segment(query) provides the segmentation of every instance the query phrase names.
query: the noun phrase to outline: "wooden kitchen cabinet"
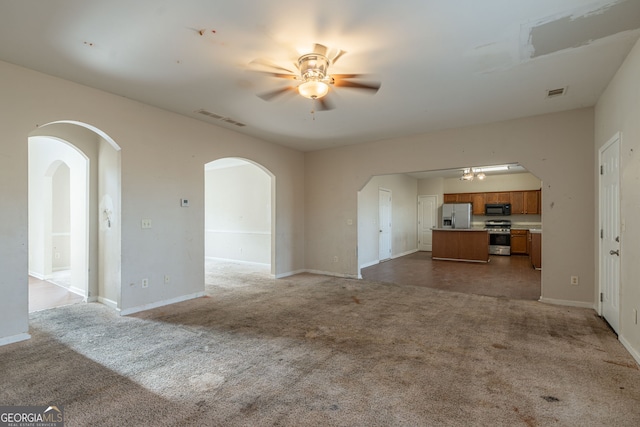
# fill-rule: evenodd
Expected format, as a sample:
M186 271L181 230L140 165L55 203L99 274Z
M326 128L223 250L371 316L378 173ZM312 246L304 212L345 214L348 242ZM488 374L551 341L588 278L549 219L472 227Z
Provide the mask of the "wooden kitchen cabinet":
M472 193L458 193L457 196L457 202L460 203L471 203L472 201Z
M532 190L530 191L515 191L510 193L511 211L512 214L540 214L540 200L541 190Z
M473 203L473 214L478 215L484 214L484 193L451 193L443 195L443 203Z
M454 193L452 194L444 194L443 197L443 202L446 203L456 203L458 200L458 194Z
M485 193L472 193L471 201L472 205L473 205L472 210L473 215L484 215L485 213Z
M489 236L487 230L465 229L460 230L450 229L444 230L433 230L432 235L432 258L442 260L481 262L485 263L489 261Z
M511 229L511 255L528 255L528 236L529 232L525 229Z
M524 214L540 214L540 208L541 190L535 191L524 191Z
M485 203L491 204L500 203L510 203L510 193L508 192L491 192L489 193L484 193L485 195Z
M443 194L443 203L473 203L473 215L484 215L485 211L484 204L505 203L511 203L511 214L541 214L541 190L529 190L525 191L499 192L471 193L453 193Z
M541 233L529 233L530 250L529 254L532 266L537 270L541 270Z

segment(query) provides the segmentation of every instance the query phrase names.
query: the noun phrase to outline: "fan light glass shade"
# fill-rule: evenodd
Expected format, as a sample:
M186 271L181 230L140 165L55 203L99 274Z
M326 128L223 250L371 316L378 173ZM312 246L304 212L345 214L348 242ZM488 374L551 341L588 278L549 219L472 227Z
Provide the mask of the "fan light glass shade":
M321 98L327 94L329 90L329 86L325 83L320 81L314 80L310 80L303 83L298 86L298 92L304 97L311 99L317 99Z

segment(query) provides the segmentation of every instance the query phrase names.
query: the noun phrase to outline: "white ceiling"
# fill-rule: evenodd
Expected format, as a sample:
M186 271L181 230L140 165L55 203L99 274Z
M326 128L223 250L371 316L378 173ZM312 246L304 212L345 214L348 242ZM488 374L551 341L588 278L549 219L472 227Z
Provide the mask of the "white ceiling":
M119 0L99 1L77 0L0 0L0 59L100 89L304 151L364 142L595 105L600 95L640 35L640 1L636 0L454 0L407 1L355 0L328 0L319 2L244 0ZM314 112L314 102L296 95L278 97L269 103L255 95L290 85L292 81L251 72L250 61L261 58L290 69L298 56L309 51L314 42L348 52L330 69L332 73L367 73L367 80L381 81L382 86L375 96L348 88L333 88L328 97L336 109ZM202 109L247 126L238 125L195 112ZM564 96L546 98L548 89L568 88Z

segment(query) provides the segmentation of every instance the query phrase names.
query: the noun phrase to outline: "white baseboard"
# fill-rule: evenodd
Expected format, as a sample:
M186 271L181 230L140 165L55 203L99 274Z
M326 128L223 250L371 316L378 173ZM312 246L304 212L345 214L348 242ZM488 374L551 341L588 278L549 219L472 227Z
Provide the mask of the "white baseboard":
M547 303L549 304L567 306L593 309L597 311L597 309L592 302L586 302L566 300L562 300L549 298L545 298L541 297L538 301L543 303Z
M65 288L69 291L80 296L85 297L86 297L86 293L85 290L75 287L71 286L67 288ZM64 286L60 286L63 287L64 289Z
M324 271L314 270L306 270L307 273L314 274L323 275L327 276L343 278L356 279L358 278L357 275L340 273Z
M164 306L181 302L192 299L199 298L205 295L205 292L198 292L196 293L182 296L170 299L147 304L135 307L125 309L117 310L121 316L124 316Z
M289 272L282 273L275 275L275 277L276 279L283 278L303 273L308 272L308 270L300 269L302 270L298 270Z
M223 262L229 262L248 265L252 265L264 267L269 267L272 265L269 263L261 263L257 262L249 261L234 259L230 259L214 257L205 257L206 260L218 261Z
M375 260L364 264L360 266L360 269L366 268L371 266L379 264L380 262L379 260Z
M2 346L18 342L27 340L31 338L31 335L27 333L23 333L21 334L14 335L8 337L0 338L0 346Z
M394 255L392 255L390 259L394 259L409 255L415 253L419 251L418 249L414 249L412 250L406 251L402 253ZM384 261L380 260L374 260L360 265L360 270L380 263ZM360 278L362 277L357 277Z
M45 280L45 276L39 273L31 271L30 272L29 270L28 275L40 280Z
M118 309L117 304L118 303L114 301L103 297L98 297L96 301L112 309L116 310Z
M632 356L635 360L638 365L640 365L640 353L638 350L634 349L632 345L621 335L619 335L618 339L627 350Z
M414 249L412 250L406 251L402 253L395 255L392 256L391 259L394 259L412 254L418 252L418 249Z

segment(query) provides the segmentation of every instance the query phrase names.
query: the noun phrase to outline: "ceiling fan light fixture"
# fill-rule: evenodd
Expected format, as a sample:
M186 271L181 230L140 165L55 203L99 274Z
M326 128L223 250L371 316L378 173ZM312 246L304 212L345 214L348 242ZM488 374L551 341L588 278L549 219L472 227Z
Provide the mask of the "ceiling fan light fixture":
M473 171L470 169L465 169L460 179L466 181L471 181L473 180L475 176Z
M301 56L298 60L298 67L300 71L301 78L304 80L309 79L321 79L325 78L329 64L329 60L325 56L313 53L315 54L308 54Z
M329 90L329 85L321 81L315 80L307 80L298 86L298 90L299 94L306 98L313 99L318 99L323 97L327 94Z

